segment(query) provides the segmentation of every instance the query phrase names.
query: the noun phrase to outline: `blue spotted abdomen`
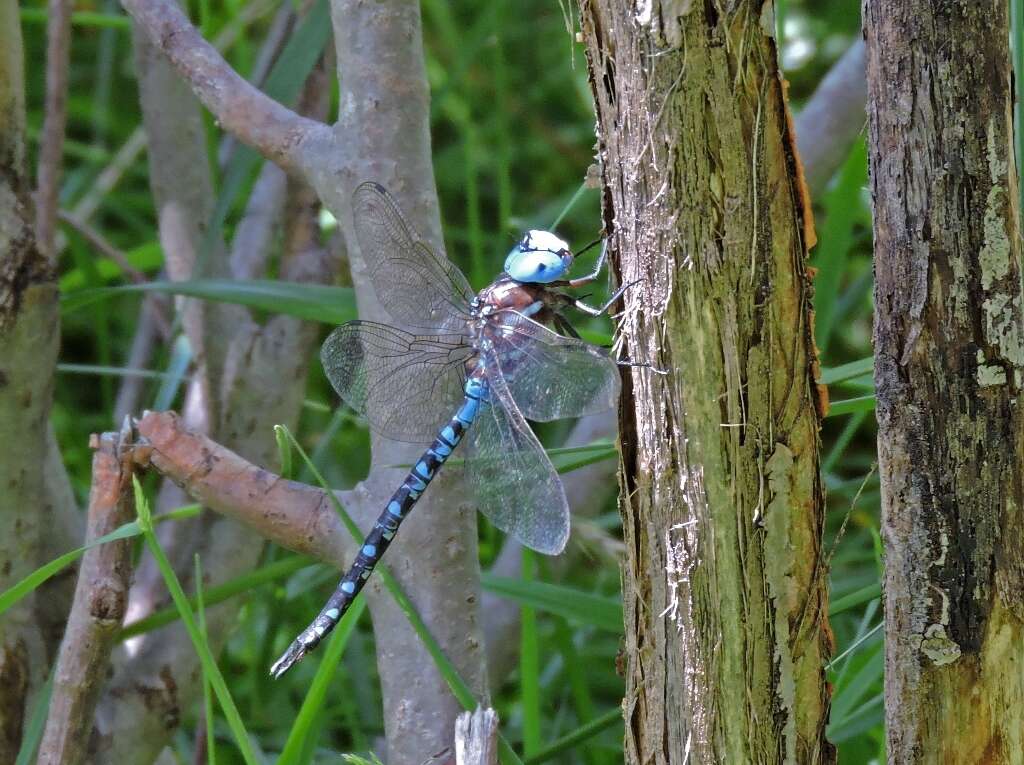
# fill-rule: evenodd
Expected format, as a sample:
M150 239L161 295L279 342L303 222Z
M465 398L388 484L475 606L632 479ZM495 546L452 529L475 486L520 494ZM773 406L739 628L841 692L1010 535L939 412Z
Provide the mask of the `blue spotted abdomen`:
M465 399L460 408L414 465L399 488L389 500L384 510L365 539L355 560L317 617L296 639L271 669L273 676L279 677L308 652L314 649L329 632L335 627L360 591L393 539L400 524L441 467L451 454L475 419L481 407L488 403L488 390L486 381L481 377L474 375L469 377L464 387Z

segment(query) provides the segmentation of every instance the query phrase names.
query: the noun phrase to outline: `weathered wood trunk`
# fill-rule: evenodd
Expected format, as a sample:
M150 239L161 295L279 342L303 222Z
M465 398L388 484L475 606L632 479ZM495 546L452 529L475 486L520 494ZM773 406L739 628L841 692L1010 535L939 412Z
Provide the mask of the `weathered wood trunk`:
M1024 754L1024 452L1020 398L1024 371L1017 183L1012 146L1012 99L1006 0L937 3L864 0L863 9L869 89L870 169L875 221L875 373L885 545L886 706L889 762L1020 763Z
M642 281L628 292L621 327L626 355L670 370L664 377L639 368L629 375L622 404L621 504L627 549L623 578L627 634L626 749L631 763L736 762L831 762L835 752L823 737L829 702L823 667L833 645L827 623L826 568L822 550L823 502L818 470L819 415L824 403L817 387L806 255L814 235L777 66L771 2L654 2L635 5L603 0L582 0L582 22L597 110L604 189L604 215L622 282Z

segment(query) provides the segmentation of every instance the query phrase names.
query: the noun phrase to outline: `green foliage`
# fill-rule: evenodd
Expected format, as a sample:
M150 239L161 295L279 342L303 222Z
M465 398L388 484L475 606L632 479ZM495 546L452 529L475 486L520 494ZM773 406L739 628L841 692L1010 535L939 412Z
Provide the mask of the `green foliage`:
M584 56L565 20L576 6L541 0L476 4L467 0L422 0L427 68L432 90L432 140L448 253L478 287L492 278L520 230L558 220L558 231L577 247L600 233L599 194L581 183L594 158L594 121ZM71 230L61 263L63 346L54 421L74 487L84 501L90 476L89 433L111 429L116 390L125 372L141 299L155 291L240 303L262 315L283 312L329 325L353 318L355 305L350 289L263 281L227 282L204 278L170 286L160 274L163 265L144 154L136 155L119 181L106 191L98 183L141 122L132 70L128 21L115 2L105 2L76 12L62 208L95 204L90 221L151 283L139 287ZM355 606L320 653L276 685L265 678L270 659L309 619L335 584L336 573L307 559L270 550L253 573L187 598L167 568L175 606L124 628L124 638L184 619L199 653L212 702L183 709L183 733L174 743L179 759L189 761L198 730L208 728L212 762L259 761L258 749L281 753L283 763L336 761L343 750L351 762L378 762L369 751L384 729L369 626ZM838 651L829 671L835 689L829 734L845 763L865 763L883 757L881 722L880 570L870 351L871 236L863 143L858 143L815 208L820 242L812 258L817 268L817 337L834 405L822 433L832 577L832 620ZM615 668L622 630L619 572L613 561L581 560L553 579L548 562L538 558L535 579L484 578L486 590L524 605L520 671L492 695L508 740L502 755L512 762L511 746L528 754L525 761L600 764L622 761L621 680ZM292 466L299 478L348 488L367 473L368 438L362 422L334 406L335 399L320 371L313 371L297 439L312 460ZM859 31L857 0L785 0L783 54L795 109ZM329 36L325 2L320 0L295 30L263 87L276 98L290 104ZM254 152L239 148L219 171L217 208L207 227L204 264L217 240L230 239L260 164ZM145 406L181 406L181 383L191 357L189 348L167 343L147 366ZM238 627L215 663L201 626L205 608L245 594ZM238 25L246 0L198 0L186 5L209 40ZM269 4L225 49L227 60L248 75L271 18ZM616 457L614 445L558 451L563 425L542 429L560 471ZM43 61L45 4L32 0L22 8L27 61ZM27 67L30 135L37 141L43 110L43 66ZM0 597L0 611L71 562L75 551ZM467 708L476 702L438 650L435 657ZM485 563L494 560L500 540L485 527L480 544ZM608 324L584 321L583 336L609 342ZM429 644L431 636L407 601L411 623ZM215 168L219 135L211 123L208 149ZM144 526L132 522L118 533L139 534ZM155 557L163 554L149 532L146 540ZM619 533L613 521L604 530L612 539Z

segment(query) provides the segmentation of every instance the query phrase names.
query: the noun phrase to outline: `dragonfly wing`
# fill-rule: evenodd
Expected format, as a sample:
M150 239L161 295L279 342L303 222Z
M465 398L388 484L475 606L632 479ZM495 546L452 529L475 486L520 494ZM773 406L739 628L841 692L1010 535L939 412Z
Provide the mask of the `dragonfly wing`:
M508 386L496 370L488 375L491 404L482 407L471 431L467 473L481 511L500 529L508 533L528 547L545 554L558 554L563 550L569 537L570 519L568 504L561 481L539 442L513 401Z
M469 317L469 304L474 294L463 274L441 254L436 254L404 218L392 196L380 184L365 182L354 191L352 201L355 231L364 259L368 266L370 279L379 301L398 324L445 333L461 331Z
M494 355L500 363L502 374L517 405L528 420L543 421L582 416L609 410L617 404L620 388L620 375L617 365L606 350L578 339L565 337L516 312L504 311L495 318L500 325L496 334Z
M372 429L389 439L419 443L430 442L463 400L466 361L474 352L462 335L415 335L386 325L354 320L336 328L328 337L321 349L321 359L327 375L335 389L345 402L367 419Z

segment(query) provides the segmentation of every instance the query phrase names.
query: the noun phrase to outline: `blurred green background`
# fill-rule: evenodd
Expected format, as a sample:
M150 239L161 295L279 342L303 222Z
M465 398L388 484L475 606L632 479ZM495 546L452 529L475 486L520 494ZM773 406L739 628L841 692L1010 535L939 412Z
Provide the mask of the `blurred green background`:
M422 7L432 102L434 162L449 255L479 288L494 276L519 231L549 224L567 209L558 231L577 247L595 238L600 228L597 192L580 185L594 157L594 117L582 46L574 42L577 8L566 0L471 2L467 0L423 0ZM842 381L830 387L833 401L866 397L827 418L823 433L823 464L828 490L828 549L832 551L832 621L838 652L829 673L834 690L830 735L844 763L884 762L882 722L882 643L879 599L880 553L870 361L871 304L871 233L864 144L860 139L827 191L814 200L818 238L812 262L831 277L818 283L816 310L832 318L818 334L823 366ZM76 3L61 208L71 209L89 197L99 202L90 223L147 275L157 279L161 261L144 153L137 154L115 186L96 200L95 183L141 123L127 18L113 0ZM588 616L539 607L523 635L524 645L537 644L535 676L513 673L494 694L504 733L518 748L525 739L550 742L603 715L610 725L555 756L553 761L594 765L622 761L622 726L614 718L624 690L616 662L622 631L608 628L606 611ZM264 670L286 641L305 624L335 584L336 573L318 565L255 589L240 608L239 625L219 662L249 732L266 752L280 750L315 667L308 661L280 683L270 683ZM89 433L112 429L113 404L135 328L139 296L126 293L68 313L63 318L62 364L87 365L59 375L54 416L63 453L80 499L86 501L90 470ZM782 59L795 111L860 32L858 0L779 1ZM332 752L373 750L383 729L369 619L361 620L327 696L313 759L329 759ZM314 360L299 437L335 487L352 486L368 469L368 438L363 424L353 416L334 416L335 396ZM620 530L612 499L593 524L599 543L558 578L560 584L599 596L612 605L619 597L619 569L610 555ZM126 282L123 272L67 227L68 244L61 257L61 285L67 292ZM29 123L34 151L43 119L45 4L29 3L22 8L27 62ZM275 7L267 3L224 52L231 64L243 75L251 71ZM247 0L189 0L189 13L210 40L240 17ZM226 209L225 234L236 224L259 165L252 161L240 169L243 184L235 191L222 172L217 180ZM196 704L176 735L174 749L182 762L190 761L203 708ZM220 762L240 761L218 711L215 729ZM502 539L486 526L481 530L484 561L494 560ZM214 167L221 135L208 118L208 146ZM585 328L593 340L609 337L611 324L598 320ZM558 446L569 424L544 429L546 443ZM162 348L151 369L171 369L171 349ZM160 380L153 380L144 401L154 407L162 394ZM548 561L537 559L537 579L548 578ZM267 565L284 555L270 550Z

